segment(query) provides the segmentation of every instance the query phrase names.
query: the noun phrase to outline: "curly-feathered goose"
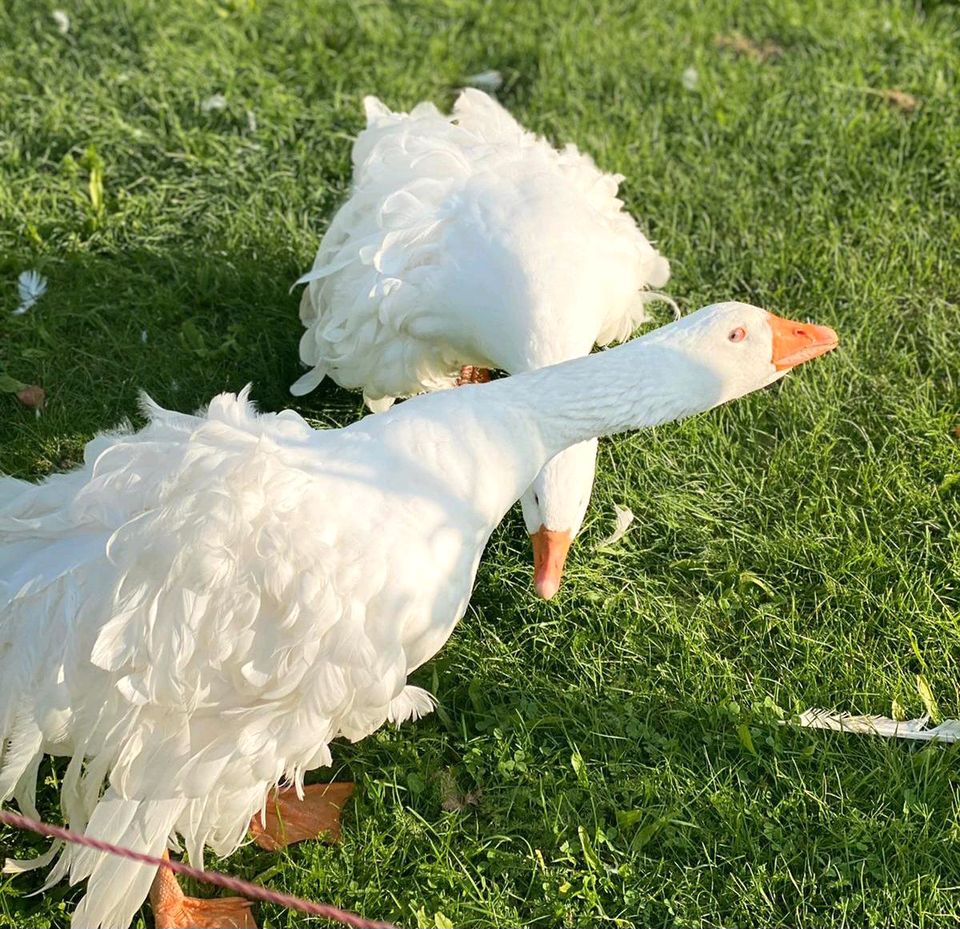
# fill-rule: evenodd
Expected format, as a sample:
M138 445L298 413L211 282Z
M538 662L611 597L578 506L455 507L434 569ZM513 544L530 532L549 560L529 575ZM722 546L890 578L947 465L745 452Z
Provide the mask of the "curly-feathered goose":
M548 460L577 442L686 417L768 385L798 363L830 350L838 341L832 329L786 321L753 306L731 303L709 307L618 348L491 383L426 395L342 429L314 430L297 413L257 414L244 393L220 395L197 416L170 412L147 402L148 426L101 435L87 445L83 466L37 485L0 478L0 802L13 797L26 813L34 813L35 781L43 753L71 757L60 793L70 827L154 856L181 842L194 864L201 864L205 846L224 857L240 844L274 788L284 780L300 786L307 771L330 764L333 738L361 739L388 721L400 722L430 712L434 698L407 682L408 675L439 651L466 610L481 553L494 528ZM50 876L89 881L72 923L84 929L127 926L150 889L156 872L138 863L68 846ZM243 901L184 899L166 870L153 886L159 926L250 925ZM285 819L329 828L337 826L323 787L299 800L288 798Z

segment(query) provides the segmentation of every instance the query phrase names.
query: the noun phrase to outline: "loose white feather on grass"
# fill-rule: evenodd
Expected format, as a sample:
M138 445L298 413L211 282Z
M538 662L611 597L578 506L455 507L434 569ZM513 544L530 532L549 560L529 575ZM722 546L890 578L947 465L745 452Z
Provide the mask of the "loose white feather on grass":
M31 309L47 290L47 280L37 272L32 270L23 272L18 276L18 291L20 304L16 310L12 311L12 315L18 316L23 315Z
M926 728L930 717L926 715L917 719L902 721L880 716L867 715L857 716L842 712L812 707L800 715L798 723L801 727L824 729L916 741L937 741L945 743L952 743L960 741L960 720L950 719L932 728Z
M615 526L614 530L610 535L599 542L596 546L597 550L608 547L614 544L624 537L635 518L633 512L628 508L615 504Z
M489 69L466 77L465 84L490 93L494 93L501 88L504 82L503 77L500 71L493 69Z
M215 93L202 101L200 105L201 111L205 113L223 110L227 108L228 104L228 99L223 93Z
M51 16L55 23L59 32L63 35L69 34L71 26L71 21L69 15L63 10L57 9L51 12Z

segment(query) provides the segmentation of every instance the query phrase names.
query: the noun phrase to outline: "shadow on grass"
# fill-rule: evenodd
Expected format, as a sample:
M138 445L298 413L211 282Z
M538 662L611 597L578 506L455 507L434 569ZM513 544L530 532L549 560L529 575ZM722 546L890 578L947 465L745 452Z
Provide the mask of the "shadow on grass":
M310 396L295 403L287 388L303 371L298 359L298 292L288 293L300 270L288 254L257 247L243 253L133 250L117 255L78 254L40 268L49 281L48 292L28 315L1 321L0 366L19 381L42 385L48 398L41 418L20 406L12 395L0 395L0 471L23 477L39 476L49 470L71 465L70 436L80 442L128 417L138 421L137 393L145 391L164 407L192 412L222 391L236 391L252 381L254 402L265 411L293 407L327 425L343 425L364 413L360 398L326 382ZM53 453L46 462L30 455L39 445ZM66 442L61 456L56 447Z

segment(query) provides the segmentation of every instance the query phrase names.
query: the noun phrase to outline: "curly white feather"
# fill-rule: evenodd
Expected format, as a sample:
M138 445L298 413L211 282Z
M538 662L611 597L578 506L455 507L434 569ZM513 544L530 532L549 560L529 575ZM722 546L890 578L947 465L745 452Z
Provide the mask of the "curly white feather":
M388 711L388 721L398 726L407 721L416 721L433 712L436 707L436 700L434 696L424 689L410 685L404 688L400 695L391 702Z

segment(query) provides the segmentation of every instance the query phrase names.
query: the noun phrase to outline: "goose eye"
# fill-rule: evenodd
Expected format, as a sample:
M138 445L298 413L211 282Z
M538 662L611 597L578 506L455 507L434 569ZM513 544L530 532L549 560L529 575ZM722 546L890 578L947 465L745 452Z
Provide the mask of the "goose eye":
M728 339L732 342L739 342L744 340L746 336L746 330L742 327L738 327L729 333Z

